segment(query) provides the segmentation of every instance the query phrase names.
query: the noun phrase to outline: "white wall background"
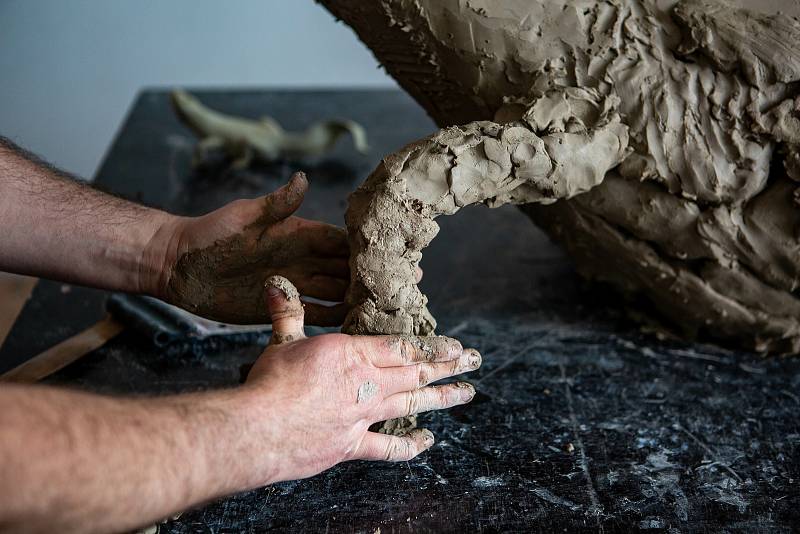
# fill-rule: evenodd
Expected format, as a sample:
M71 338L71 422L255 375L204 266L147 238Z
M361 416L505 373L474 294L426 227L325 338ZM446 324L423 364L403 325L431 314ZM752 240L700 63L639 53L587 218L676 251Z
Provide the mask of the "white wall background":
M91 178L136 93L142 86L243 87L395 87L395 83L378 66L376 61L347 26L336 22L324 8L308 0L0 0L0 133L64 169Z

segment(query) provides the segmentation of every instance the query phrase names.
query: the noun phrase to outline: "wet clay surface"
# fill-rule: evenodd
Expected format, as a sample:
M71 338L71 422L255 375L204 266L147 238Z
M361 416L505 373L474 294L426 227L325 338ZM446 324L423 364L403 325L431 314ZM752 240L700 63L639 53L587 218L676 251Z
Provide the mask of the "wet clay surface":
M314 531L344 532L553 531L647 529L788 531L800 521L800 420L800 360L760 357L704 345L657 341L629 321L615 294L587 284L573 271L572 262L512 205L493 210L478 206L438 220L441 231L424 253L422 289L438 322L437 331L478 349L484 357L481 369L462 378L475 384L477 394L471 405L420 417L420 425L434 431L438 443L420 458L401 464L348 463L309 480L278 484L208 504L161 525L160 532L205 532ZM418 105L399 92L198 92L208 104L226 112L255 117L268 113L288 125L294 116L298 128L337 111L366 125L374 151L364 159L344 143L329 161L306 170L312 187L300 215L342 225L348 196L383 157L435 129ZM190 172L192 137L173 117L166 91L142 92L97 177L101 184L125 195L190 213L205 212L239 196L255 196L284 184L297 165L277 165L241 175L199 176ZM222 346L198 356L165 356L128 333L52 378L51 382L98 391L134 394L191 391L238 384L240 365L251 362L266 344ZM74 288L63 293L60 284L40 284L0 353L24 355L55 343L103 315L102 294Z

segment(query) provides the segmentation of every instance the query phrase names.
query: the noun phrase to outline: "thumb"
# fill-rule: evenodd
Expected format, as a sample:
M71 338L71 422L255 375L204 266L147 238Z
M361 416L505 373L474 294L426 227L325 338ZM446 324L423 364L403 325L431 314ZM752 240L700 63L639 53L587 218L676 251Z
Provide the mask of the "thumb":
M269 223L277 222L288 217L297 210L300 206L308 189L308 182L305 173L299 171L293 173L288 183L265 197L262 209L262 221Z
M272 276L265 282L267 305L272 324L272 334L269 345L277 345L305 338L304 329L304 309L297 290L289 280L281 276Z

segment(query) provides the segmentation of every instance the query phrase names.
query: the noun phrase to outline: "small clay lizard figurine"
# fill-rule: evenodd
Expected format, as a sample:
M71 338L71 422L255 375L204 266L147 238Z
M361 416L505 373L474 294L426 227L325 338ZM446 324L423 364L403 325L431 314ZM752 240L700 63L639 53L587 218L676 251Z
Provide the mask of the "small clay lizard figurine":
M270 116L255 120L222 114L205 106L190 94L182 90L174 90L171 95L172 104L178 117L201 138L195 148L193 164L197 165L203 162L211 151L220 150L232 159L232 167L239 169L248 167L254 158L271 161L281 158L301 158L319 156L330 150L342 134L348 133L352 136L355 147L360 153L366 153L368 146L364 128L352 120L328 120L315 123L302 132L287 132Z

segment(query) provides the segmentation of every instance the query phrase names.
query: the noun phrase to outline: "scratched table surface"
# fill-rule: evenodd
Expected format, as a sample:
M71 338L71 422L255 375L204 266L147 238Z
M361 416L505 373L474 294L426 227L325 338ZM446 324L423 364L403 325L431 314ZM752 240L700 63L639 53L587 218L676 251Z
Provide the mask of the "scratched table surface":
M282 483L230 497L187 512L158 526L160 532L234 532L285 531L376 532L641 530L790 531L800 526L800 358L762 358L713 346L660 340L639 331L609 291L580 280L567 257L516 209L474 207L441 221L441 232L423 256L424 288L442 332L482 351L484 366L468 377L479 393L470 405L421 417L438 438L434 448L413 461L395 464L350 462L307 480ZM435 130L432 123L417 105L399 91L197 91L203 102L222 111L253 117L272 115L288 128L299 129L324 118L352 118L367 127L371 149L367 155L357 154L349 140L342 140L333 152L317 161L272 163L241 172L226 171L219 161L198 172L190 169L193 136L173 116L164 90L140 92L95 179L98 185L120 195L184 214L201 214L238 197L254 197L277 188L296 169L306 169L312 187L300 215L342 224L347 196L385 154ZM264 342L224 343L193 352L158 351L132 333L127 333L51 378L49 382L102 392L131 394L191 391L237 384L240 366L258 356ZM22 313L0 355L7 367L92 324L104 314L105 293L43 281Z

